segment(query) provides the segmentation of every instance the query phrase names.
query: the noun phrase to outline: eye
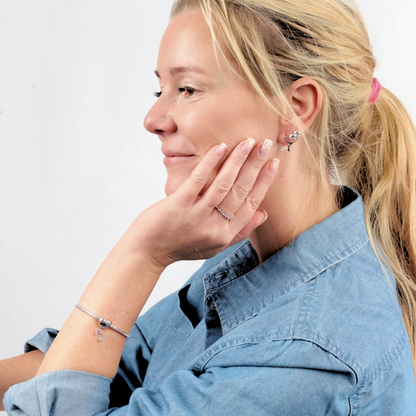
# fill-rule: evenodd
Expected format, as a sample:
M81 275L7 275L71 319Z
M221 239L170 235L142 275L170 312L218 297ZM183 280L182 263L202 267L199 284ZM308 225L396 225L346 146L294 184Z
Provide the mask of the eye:
M162 94L162 92L160 91L158 92L154 92L154 96L157 98L159 98Z
M185 96L193 96L196 91L194 88L190 87L182 87L184 88L179 88L179 92L181 93L185 93Z

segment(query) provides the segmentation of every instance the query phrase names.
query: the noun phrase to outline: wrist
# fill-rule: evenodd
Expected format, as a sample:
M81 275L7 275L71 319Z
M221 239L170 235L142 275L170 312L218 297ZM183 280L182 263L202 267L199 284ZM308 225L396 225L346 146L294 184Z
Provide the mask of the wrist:
M150 229L143 225L144 219L139 216L131 225L119 241L116 246L127 254L139 264L145 264L149 271L156 275L160 275L166 268L166 267L175 262L175 259L171 259L164 253L163 246L163 238L158 237L156 236L157 232Z
M112 322L126 321L126 326L121 327L126 333L130 330L129 326L133 325L156 284L164 268L154 264L151 258L141 251L134 248L126 240L126 236L123 236L110 252L99 268L79 301L80 305L98 315L117 319Z

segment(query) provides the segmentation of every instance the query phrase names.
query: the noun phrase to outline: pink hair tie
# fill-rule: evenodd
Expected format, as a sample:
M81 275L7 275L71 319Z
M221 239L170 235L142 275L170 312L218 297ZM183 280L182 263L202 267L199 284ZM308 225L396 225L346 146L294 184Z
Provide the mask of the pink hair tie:
M370 104L374 104L378 99L382 90L382 86L380 82L379 82L377 78L373 78L373 80L372 89L370 94L369 101Z

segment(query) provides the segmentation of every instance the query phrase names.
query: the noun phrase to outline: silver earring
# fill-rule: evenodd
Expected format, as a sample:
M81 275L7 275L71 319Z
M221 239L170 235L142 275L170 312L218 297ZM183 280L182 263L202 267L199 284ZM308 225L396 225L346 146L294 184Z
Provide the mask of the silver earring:
M163 123L164 121L164 119L159 120Z
M283 151L287 149L290 153L290 146L301 136L301 132L299 131L295 131L294 133L289 136L289 140L285 134L285 139L288 144L288 146L283 146L281 149L281 151Z

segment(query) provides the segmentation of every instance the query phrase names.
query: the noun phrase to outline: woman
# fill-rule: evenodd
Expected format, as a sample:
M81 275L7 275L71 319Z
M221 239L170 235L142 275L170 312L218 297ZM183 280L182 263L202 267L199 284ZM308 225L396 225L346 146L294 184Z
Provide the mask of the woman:
M5 396L5 407L10 414L44 415L237 414L318 414L413 415L416 407L412 359L414 355L415 254L415 129L401 104L372 77L375 64L361 17L353 3L336 0L266 0L260 1L178 0L173 7L172 19L162 39L156 73L160 83L159 99L146 117L145 127L160 138L168 175L166 190L168 197L143 212L121 238L102 265L52 344L53 333L42 333L29 342L29 349L40 349L27 355L29 371L38 370L35 378L12 387ZM134 322L164 268L179 259L210 258L185 286Z

